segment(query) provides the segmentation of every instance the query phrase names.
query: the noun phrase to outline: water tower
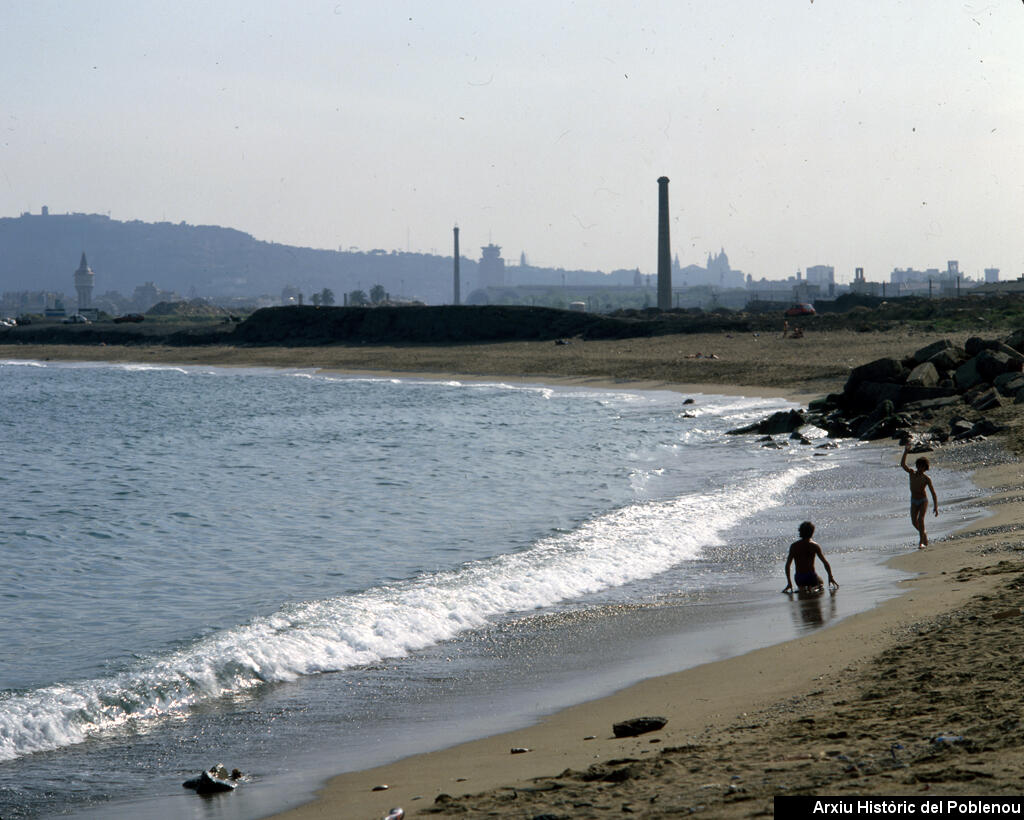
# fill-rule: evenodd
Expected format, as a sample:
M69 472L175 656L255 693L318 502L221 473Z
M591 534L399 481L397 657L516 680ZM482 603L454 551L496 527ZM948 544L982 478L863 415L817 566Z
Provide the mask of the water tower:
M80 264L74 275L74 285L77 292L78 310L80 312L84 309L89 309L93 306L91 302L94 283L94 273L89 267L87 262L85 253L83 252L81 258Z

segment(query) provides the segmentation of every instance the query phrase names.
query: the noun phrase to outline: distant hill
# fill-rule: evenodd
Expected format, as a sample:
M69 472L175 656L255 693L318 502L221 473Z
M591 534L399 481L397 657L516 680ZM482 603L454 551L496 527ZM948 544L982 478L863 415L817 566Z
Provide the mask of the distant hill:
M418 254L371 252L341 252L295 247L257 240L247 233L229 228L166 223L124 222L93 214L28 215L0 220L0 291L49 290L74 294L72 275L84 251L96 276L94 296L113 290L129 296L137 285L152 281L162 290L213 297L254 297L264 294L277 298L285 287L293 284L308 296L326 287L332 289L340 302L343 293L380 284L397 296L403 286L424 301L451 301L451 258ZM475 263L464 259L461 265L465 277L475 279Z
M415 299L432 305L453 302L452 257L381 250L343 252L297 247L261 241L246 233L229 228L164 222L118 221L103 215L79 214L25 214L16 218L0 218L0 291L56 291L74 297L72 276L84 251L95 276L94 298L113 290L130 297L136 287L150 281L159 289L176 292L184 297L249 298L265 295L277 300L286 286L296 286L309 303L311 294L329 287L340 305L344 294L359 289L366 292L379 283L395 299ZM507 284L632 284L633 272L565 271L558 269L510 266L505 269ZM460 263L463 302L479 286L477 261L462 256Z

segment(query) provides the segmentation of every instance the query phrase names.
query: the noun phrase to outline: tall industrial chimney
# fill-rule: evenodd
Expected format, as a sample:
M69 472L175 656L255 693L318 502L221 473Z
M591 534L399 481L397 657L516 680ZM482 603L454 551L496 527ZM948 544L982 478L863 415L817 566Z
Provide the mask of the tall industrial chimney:
M460 258L459 243L459 229L457 225L453 228L454 236L454 268L453 272L454 282L454 305L460 305Z
M660 310L670 310L672 305L671 263L669 227L668 188L669 179L663 176L658 179L659 191L658 250L657 275L657 284L658 306Z

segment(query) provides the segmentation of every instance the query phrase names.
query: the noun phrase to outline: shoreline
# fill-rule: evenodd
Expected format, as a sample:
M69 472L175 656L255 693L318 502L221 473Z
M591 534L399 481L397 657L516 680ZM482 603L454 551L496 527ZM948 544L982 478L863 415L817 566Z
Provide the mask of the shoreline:
M272 816L284 820L345 816L375 818L400 805L409 815L528 817L567 810L580 817L620 817L624 803L667 816L713 805L716 816L750 816L771 811L771 793L914 794L929 788L932 794L1018 794L1017 778L976 744L941 747L939 756L970 755L976 774L948 776L934 766L935 754L923 756L928 772L897 758L892 749L910 747L904 728L906 689L873 691L869 704L883 725L865 732L865 715L848 716L834 732L816 733L807 727L826 724L827 715L864 699L855 690L880 683L877 668L907 636L938 629L921 625L955 617L958 608L1005 608L1005 581L1022 573L1017 540L1001 540L1024 524L1015 502L1023 489L1019 464L1010 459L977 471L975 481L990 492L976 503L995 508L995 515L922 551L897 556L888 563L917 575L903 583L907 591L871 610L795 640L643 682L607 697L564 709L530 727L332 778L313 802ZM783 396L800 402L820 393L828 381L740 386L569 373L527 373L517 376L475 371L395 370L331 361L302 361L293 348L227 362L177 349L154 351L83 348L67 359L52 348L41 348L42 356L0 347L0 358L135 362L192 365L303 367L376 378L429 378L563 384L595 388L662 389L735 395ZM643 714L665 714L670 723L658 733L620 741L610 736L610 723ZM958 708L936 722L935 732L971 738L970 709ZM995 658L1013 636L1002 635L996 645L968 646ZM975 671L960 657L950 657L949 666L961 680ZM866 744L871 763L859 763L844 748ZM939 456L956 460L962 447L941 450ZM888 753L901 765L897 769L878 764ZM1012 752L1020 760L1024 741L1018 732ZM530 753L510 755L512 747L530 748ZM912 657L917 649L912 642L901 654ZM1016 558L1009 568L999 565L1009 555ZM371 791L382 782L391 786L386 792ZM751 362L745 372L757 373L759 362ZM994 700L1005 701L1010 689L998 693ZM794 704L806 710L793 717ZM1013 617L997 621L1013 627ZM753 770L764 782L754 785Z
M874 608L795 639L637 683L611 695L563 709L528 727L331 778L314 801L268 817L278 820L310 820L335 817L379 818L398 805L407 815L530 817L571 807L578 817L618 817L623 804L657 802L662 817L713 806L715 816L744 817L770 813L773 794L1020 794L1019 777L947 777L933 769L933 754L924 754L925 776L904 773L905 761L891 774L884 765L894 743L910 749L899 704L906 691L871 692L869 711L884 715L888 700L897 704L882 720L883 734L864 734L861 720L830 720L841 729L815 734L813 727L837 707L865 700L857 688L882 683L874 669L902 642L963 607L1009 612L1000 581L1024 577L1024 564L1017 560L1007 567L1007 545L991 546L1007 533L1024 528L1024 517L1013 502L1023 489L1020 464L1011 460L975 470L974 481L990 492L976 503L996 512L926 549L895 556L885 563L915 575L899 583L905 591ZM745 764L792 779L815 767L814 788L763 785L758 795L741 774ZM633 738L613 738L611 723L643 715L660 715L670 718L663 730ZM853 757L841 750L859 733L875 751L865 755L883 765L877 778L869 779L863 763L851 775L845 762ZM934 733L972 739L962 714L957 724L936 716ZM918 668L914 645L899 651L905 668ZM775 724L787 742L765 743ZM749 733L746 750L737 749L737 736ZM998 618L1016 632L1021 624L1010 618ZM1001 648L986 644L981 651L988 657ZM973 766L984 766L972 742ZM991 767L1011 769L991 755ZM937 752L955 755L960 749L943 747ZM513 748L530 748L529 754L511 754ZM923 736L913 740L926 748L930 739ZM1016 752L1024 758L1024 737Z

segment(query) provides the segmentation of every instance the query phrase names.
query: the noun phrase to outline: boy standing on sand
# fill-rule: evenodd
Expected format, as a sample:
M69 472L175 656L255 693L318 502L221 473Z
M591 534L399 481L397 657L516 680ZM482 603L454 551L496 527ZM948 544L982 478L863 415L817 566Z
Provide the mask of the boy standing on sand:
M921 457L915 461L916 471L911 469L905 462L910 451L910 444L906 443L901 462L901 466L909 475L911 498L911 508L910 513L913 526L919 531L919 550L929 545L925 527L925 520L927 508L927 502L926 489L931 492L934 514L938 515L937 499L931 479L927 474L930 465L927 458Z
M798 591L809 592L823 587L823 582L814 569L815 558L820 559L828 575L829 588L839 587L833 576L829 563L825 558L819 544L810 539L815 530L813 523L806 521L800 524L798 530L801 539L791 544L785 567L787 586L782 592L793 592L793 582L791 578L791 565L795 562L796 566L795 579Z

